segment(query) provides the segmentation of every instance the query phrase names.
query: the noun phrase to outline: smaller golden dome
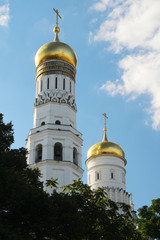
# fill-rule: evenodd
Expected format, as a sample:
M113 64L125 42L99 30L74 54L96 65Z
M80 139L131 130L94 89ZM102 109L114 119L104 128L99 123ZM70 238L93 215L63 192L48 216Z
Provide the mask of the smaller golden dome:
M117 155L123 158L125 158L125 155L123 150L118 144L111 142L107 141L104 141L100 142L94 145L88 150L87 155L87 159L92 157L95 156L103 154L110 154Z
M91 147L90 148L87 153L87 159L91 158L91 157L104 154L108 154L120 156L120 157L125 158L125 154L122 148L118 144L111 142L108 141L106 133L107 129L106 128L106 114L103 114L105 118L104 131L104 136L102 142L100 142L96 144Z
M64 43L59 41L58 35L60 31L60 29L57 25L54 29L55 34L55 38L53 42L48 43L40 47L35 56L35 64L37 68L41 63L42 63L49 60L60 60L68 62L68 63L73 65L75 68L77 64L77 58L76 54L72 48L68 45Z

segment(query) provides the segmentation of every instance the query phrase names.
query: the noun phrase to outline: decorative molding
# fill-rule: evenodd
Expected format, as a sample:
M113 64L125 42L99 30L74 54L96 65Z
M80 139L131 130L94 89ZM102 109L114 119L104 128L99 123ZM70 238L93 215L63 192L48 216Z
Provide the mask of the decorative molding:
M44 91L43 94L39 94L38 96L39 97L35 99L35 106L41 105L49 102L55 102L60 103L67 104L73 108L73 109L77 111L75 100L73 96L74 95L67 94L69 93L65 91L65 92L60 90L58 91L53 92L52 90L50 91L46 90L48 91Z
M42 76L50 74L55 74L64 75L71 78L71 79L75 81L76 69L71 65L62 61L46 61L48 62L44 62L37 67L36 72L36 79L38 79L42 74Z

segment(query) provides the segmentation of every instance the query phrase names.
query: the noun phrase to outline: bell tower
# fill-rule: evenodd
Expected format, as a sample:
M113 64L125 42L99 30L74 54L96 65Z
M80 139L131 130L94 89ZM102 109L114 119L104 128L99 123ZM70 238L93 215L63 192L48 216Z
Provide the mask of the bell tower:
M75 180L82 177L83 172L82 167L82 157L81 153L82 139L82 135L76 128L76 114L77 110L75 100L75 91L76 73L77 57L73 49L68 45L59 41L59 35L60 29L58 25L58 18L61 18L59 14L58 10L53 9L56 13L56 27L54 28L55 36L55 40L40 47L35 56L36 74L36 94L34 106L33 123L33 127L30 131L27 140L27 144L28 154L27 161L31 168L38 167L42 174L42 180L45 184L46 180L51 178L58 179L59 187L71 183Z
M88 149L86 164L88 170L87 173L87 179L88 184L92 189L96 189L99 187L105 187L107 194L108 197L113 201L120 203L130 204L130 195L126 190L126 182L125 178L126 174L125 165L126 167L127 162L125 158L125 154L121 146L116 143L108 141L107 135L106 132L107 131L106 124L106 118L108 118L105 113L103 114L104 118L104 136L102 141L97 143L90 147L89 151Z

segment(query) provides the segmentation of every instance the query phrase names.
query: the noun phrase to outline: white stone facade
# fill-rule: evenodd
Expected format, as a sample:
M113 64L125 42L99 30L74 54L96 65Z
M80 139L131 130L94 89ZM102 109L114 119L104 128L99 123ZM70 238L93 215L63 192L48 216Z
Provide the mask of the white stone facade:
M83 171L80 167L76 165L69 161L58 161L48 160L44 160L40 162L35 164L30 165L31 169L32 168L38 167L42 174L42 178L41 179L43 183L44 181L44 189L49 193L53 192L51 191L53 190L48 187L46 187L45 183L47 179L52 179L50 178L58 179L59 188L60 187L70 184L71 183L75 180L76 180L82 177ZM59 189L58 189L59 191L61 190Z
M86 160L86 165L88 169L87 174L87 180L88 184L92 189L96 189L99 187L105 187L106 189L107 194L110 199L116 202L120 202L128 204L130 204L130 196L126 191L126 185L125 181L126 169L125 171L126 160L120 156L108 154L103 154L95 156L94 156Z
M30 130L27 141L27 146L28 154L27 161L31 168L38 167L42 174L42 181L45 183L49 178L58 179L59 186L70 184L75 180L82 177L83 172L82 167L82 156L81 152L82 140L82 134L76 130L76 110L77 112L75 101L75 82L72 76L66 75L61 72L52 72L48 70L47 74L44 72L37 77L36 84L36 97L34 109L33 129ZM63 61L59 61L59 64L64 64ZM55 65L56 67L57 60L56 59ZM54 62L52 59L52 65ZM50 61L46 62L50 64Z

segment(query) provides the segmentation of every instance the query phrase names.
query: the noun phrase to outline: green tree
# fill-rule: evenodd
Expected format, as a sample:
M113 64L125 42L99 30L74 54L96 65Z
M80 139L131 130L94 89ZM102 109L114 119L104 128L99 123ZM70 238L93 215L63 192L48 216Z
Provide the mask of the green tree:
M14 141L13 134L13 130L11 122L7 124L3 124L3 116L4 115L0 114L0 239L10 240L25 239L33 239L34 235L39 236L46 234L44 229L45 225L45 218L47 218L48 205L48 194L43 191L43 186L39 179L40 174L38 169L30 170L32 169L27 168L26 159L26 151L24 148L16 149L11 149L11 145Z
M142 239L146 240L150 237L154 239L160 239L160 198L152 200L152 203L150 207L146 206L141 207L143 208L138 209L138 216L139 218L137 219L138 227L139 230L142 235Z
M53 187L53 193L50 195L43 190L43 184L39 181L40 173L38 169L29 169L26 163L26 151L24 148L16 149L11 149L11 145L14 141L12 123L5 124L3 121L3 115L0 113L0 239L11 240L20 240L18 239L29 240L33 239L38 240L42 240L46 239L51 240L99 240L110 239L129 240L136 239L140 240L140 235L136 230L131 217L128 206L123 204L118 206L123 209L123 214L119 213L117 205L106 197L105 189L99 189L92 191L88 185L83 183L79 180L63 188L61 192L57 191L57 181L52 179L47 182L48 186Z
M74 181L74 183L63 187L63 192L59 193L58 194L55 190L51 196L52 202L52 206L57 206L56 211L55 217L58 213L61 217L57 217L56 221L53 221L58 224L55 230L54 235L55 239L78 240L100 240L104 239L111 240L130 240L135 239L139 240L141 239L140 235L137 231L134 224L129 210L129 206L123 204L119 204L119 208L115 203L107 198L106 195L105 189L99 188L96 190L91 190L87 184L83 184L80 180ZM55 182L50 180L47 185L54 185L55 188ZM120 208L124 211L120 215L119 209Z
M6 125L3 121L3 116L0 112L0 153L4 152L10 149L10 147L14 140L13 135L13 130L12 126L13 127L11 122L7 124Z

